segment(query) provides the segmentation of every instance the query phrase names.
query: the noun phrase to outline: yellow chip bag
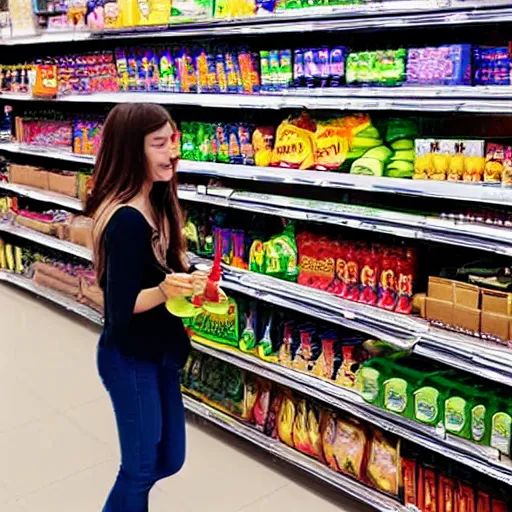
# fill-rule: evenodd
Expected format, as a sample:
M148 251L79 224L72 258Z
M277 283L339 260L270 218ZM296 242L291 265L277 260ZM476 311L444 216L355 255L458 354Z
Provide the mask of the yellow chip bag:
M276 133L276 138L270 165L277 167L286 167L296 169L309 169L314 166L317 152L315 134L311 131L292 124L288 121L284 121L279 126Z
M335 170L341 167L346 158L349 151L349 144L347 132L344 128L336 126L331 123L319 123L315 134L317 147L317 153L316 162L314 168L318 170Z

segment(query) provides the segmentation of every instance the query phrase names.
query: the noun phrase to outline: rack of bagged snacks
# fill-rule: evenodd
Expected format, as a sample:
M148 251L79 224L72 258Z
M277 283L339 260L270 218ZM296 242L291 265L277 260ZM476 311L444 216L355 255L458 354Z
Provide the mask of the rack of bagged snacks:
M191 261L208 267L216 256L222 263L221 287L227 294L227 308L221 312L198 307L183 320L192 337L193 351L181 376L186 408L379 510L419 510L423 512L504 512L512 510L512 285L512 44L509 38L512 16L509 2L460 0L341 0L334 2L223 0L181 0L143 3L126 0L74 3L37 0L31 17L11 13L12 38L0 40L0 45L14 45L19 52L1 54L0 78L0 281L17 286L101 325L103 300L91 263L91 220L82 215L105 118L113 103L152 102L171 107L182 137L178 193L185 212L184 231ZM271 34L287 32L286 41L278 42Z

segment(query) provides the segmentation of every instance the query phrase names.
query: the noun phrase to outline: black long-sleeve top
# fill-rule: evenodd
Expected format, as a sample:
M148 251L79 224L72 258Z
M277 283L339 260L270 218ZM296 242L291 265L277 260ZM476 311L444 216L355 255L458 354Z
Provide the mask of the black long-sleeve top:
M180 318L171 315L163 304L143 313L134 314L134 308L138 294L145 289L158 286L165 279L165 273L157 262L152 249L152 228L142 214L136 209L128 206L121 208L113 215L106 228L104 242L106 266L102 286L105 298L105 322L100 344L110 347L116 347L121 354L141 360L159 362L168 354L180 366L184 365L190 350L190 342Z

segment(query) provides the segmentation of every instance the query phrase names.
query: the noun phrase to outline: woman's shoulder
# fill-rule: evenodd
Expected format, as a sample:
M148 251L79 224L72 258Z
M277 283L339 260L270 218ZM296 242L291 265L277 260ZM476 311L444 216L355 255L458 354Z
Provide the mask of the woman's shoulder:
M129 234L133 237L138 235L141 236L150 236L151 232L151 228L145 217L136 207L125 205L119 208L112 216L106 228L106 237L110 236L116 232L120 232Z

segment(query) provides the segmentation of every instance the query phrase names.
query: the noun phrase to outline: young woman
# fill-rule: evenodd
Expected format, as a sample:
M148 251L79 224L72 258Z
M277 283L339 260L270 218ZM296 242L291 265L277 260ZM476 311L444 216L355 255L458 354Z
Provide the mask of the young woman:
M206 276L189 268L186 262L180 208L178 203L176 168L179 158L179 131L166 110L160 106L145 104L125 104L116 106L110 113L104 126L102 140L93 177L93 189L86 206L86 213L94 219L94 258L98 281L104 292L105 302L105 325L100 339L97 358L99 373L113 403L121 449L121 465L117 478L102 512L148 512L148 493L156 482L179 471L185 459L185 419L178 374L189 353L190 343L181 320L167 312L164 304L167 299L191 295L192 291L204 286Z

